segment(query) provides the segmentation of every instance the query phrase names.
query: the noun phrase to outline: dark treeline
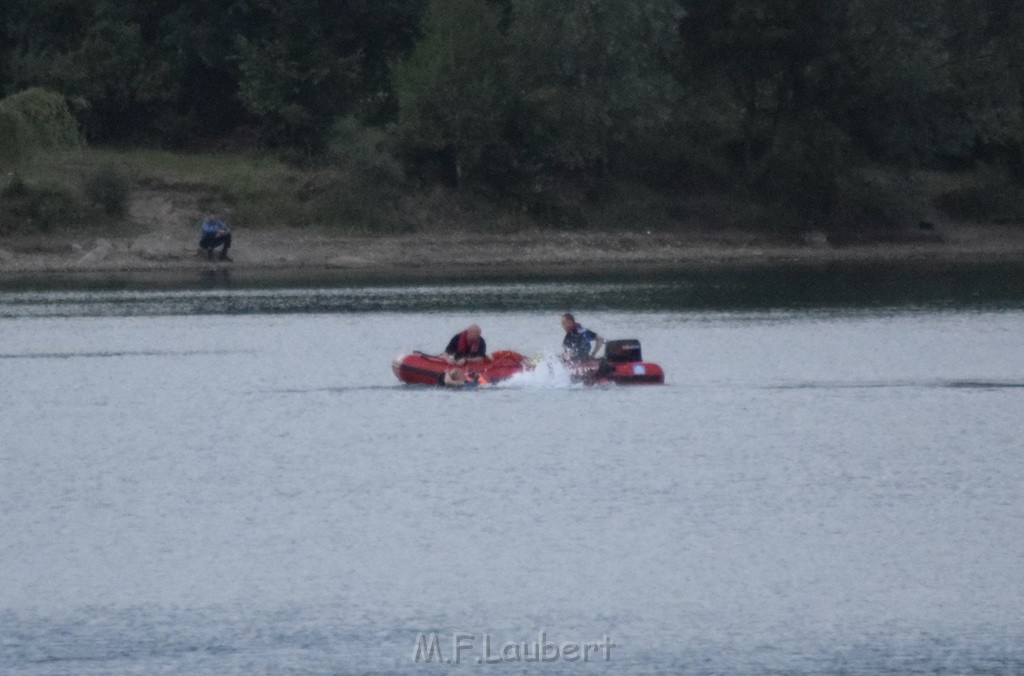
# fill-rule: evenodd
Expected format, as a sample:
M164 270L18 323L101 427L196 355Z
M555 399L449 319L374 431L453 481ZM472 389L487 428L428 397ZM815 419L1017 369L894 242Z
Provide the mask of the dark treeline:
M142 143L194 150L228 143L296 151L314 158L328 147L340 126L382 127L411 174L539 204L564 189L596 194L609 179L625 178L661 190L729 180L760 197L772 196L803 212L828 215L857 187L856 172L866 167L962 168L984 161L1019 179L1024 172L1024 6L1020 0L430 0L6 0L0 10L0 85L5 96L37 85L66 95L89 141L110 144Z
M388 63L411 48L419 27L422 2L405 0L207 0L200 2L156 0L5 0L3 12L4 51L0 57L0 76L6 95L33 86L43 86L65 94L80 107L79 116L89 140L100 142L156 142L170 146L186 146L198 139L214 139L246 126L259 132L261 142L315 149L335 116L358 112L375 123L394 116L389 96Z

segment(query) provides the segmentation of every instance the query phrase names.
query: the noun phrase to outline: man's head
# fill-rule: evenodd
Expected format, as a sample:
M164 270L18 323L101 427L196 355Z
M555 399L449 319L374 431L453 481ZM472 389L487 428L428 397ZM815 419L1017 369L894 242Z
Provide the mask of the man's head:
M576 323L574 317L571 313L566 313L562 315L561 322L562 327L567 331L571 330Z
M467 336L472 340L478 339L481 335L481 330L479 326L474 323L467 327L466 332Z

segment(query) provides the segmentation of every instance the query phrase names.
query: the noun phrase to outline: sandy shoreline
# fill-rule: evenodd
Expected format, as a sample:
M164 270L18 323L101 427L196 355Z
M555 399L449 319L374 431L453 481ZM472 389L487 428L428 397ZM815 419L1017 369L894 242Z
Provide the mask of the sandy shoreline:
M955 264L1024 263L1024 228L1009 226L957 226L896 242L833 247L823 235L809 236L801 244L788 243L755 234L738 232L642 233L593 233L539 232L493 235L458 233L380 237L332 237L306 231L236 231L231 262L210 261L196 254L195 240L190 232L150 232L138 236L0 239L0 285L46 284L49 279L64 286L99 280L111 282L183 283L225 276L236 282L287 284L319 279L366 281L385 279L518 279L543 276L587 276L593 274L643 275L720 268L886 264Z

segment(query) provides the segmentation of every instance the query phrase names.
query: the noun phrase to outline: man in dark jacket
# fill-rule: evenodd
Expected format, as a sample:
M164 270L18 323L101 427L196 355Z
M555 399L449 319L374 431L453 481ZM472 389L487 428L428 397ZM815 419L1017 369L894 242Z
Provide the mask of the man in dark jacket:
M470 362L486 360L486 344L481 335L481 328L476 324L472 324L460 333L452 337L444 351L446 360L453 364L463 364Z
M604 339L594 332L581 326L570 313L562 314L561 323L563 328L566 332L563 342L563 356L567 361L574 362L593 360L604 345Z

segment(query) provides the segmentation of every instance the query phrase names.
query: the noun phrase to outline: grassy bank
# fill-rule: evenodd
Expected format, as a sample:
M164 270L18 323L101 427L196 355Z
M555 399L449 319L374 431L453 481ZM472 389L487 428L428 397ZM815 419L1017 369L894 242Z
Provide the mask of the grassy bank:
M80 150L39 152L30 164L0 179L0 235L18 236L101 229L146 228L149 215L131 205L148 197L163 196L181 218L193 223L200 213L210 211L224 215L233 222L254 229L301 228L337 235L388 235L427 231L437 228L506 232L539 225L536 220L490 204L485 199L440 188L422 188L392 170L342 163L296 166L269 154L258 155L225 153L189 154L154 150L85 148ZM106 193L120 193L124 197L107 204ZM108 187L97 194L96 183Z
M919 223L936 221L1024 223L1024 191L996 171L951 174L920 172L912 176L884 170L865 172L838 197L840 218L829 224L815 223L783 205L765 206L733 186L704 184L699 188L660 190L621 181L584 189L568 184L551 189L546 208L538 210L506 201L494 201L470 191L420 185L403 177L396 165L353 160L302 166L286 163L276 156L222 153L189 154L139 149L85 148L74 150L40 152L18 171L0 178L0 236L11 238L78 233L140 231L169 225L192 228L201 212L213 211L246 228L262 230L297 228L329 235L383 236L412 233L458 232L504 234L541 229L632 233L652 231L667 233L744 231L795 243L814 233L838 244L901 241L928 236Z
M275 157L223 154L184 154L150 150L89 149L41 153L18 174L18 180L7 179L0 220L8 234L31 234L33 230L49 232L62 227L79 228L116 226L133 219L144 221L134 225L145 226L145 214L131 213L131 201L144 194L163 194L176 204L189 204L192 217L203 211L216 211L250 227L332 227L340 232L367 231L380 224L383 231L397 226L380 220L389 210L377 206L384 190L377 189L371 199L364 186L356 186L357 175L336 168L300 169L288 166ZM124 196L120 204L105 205L90 187L101 176Z

